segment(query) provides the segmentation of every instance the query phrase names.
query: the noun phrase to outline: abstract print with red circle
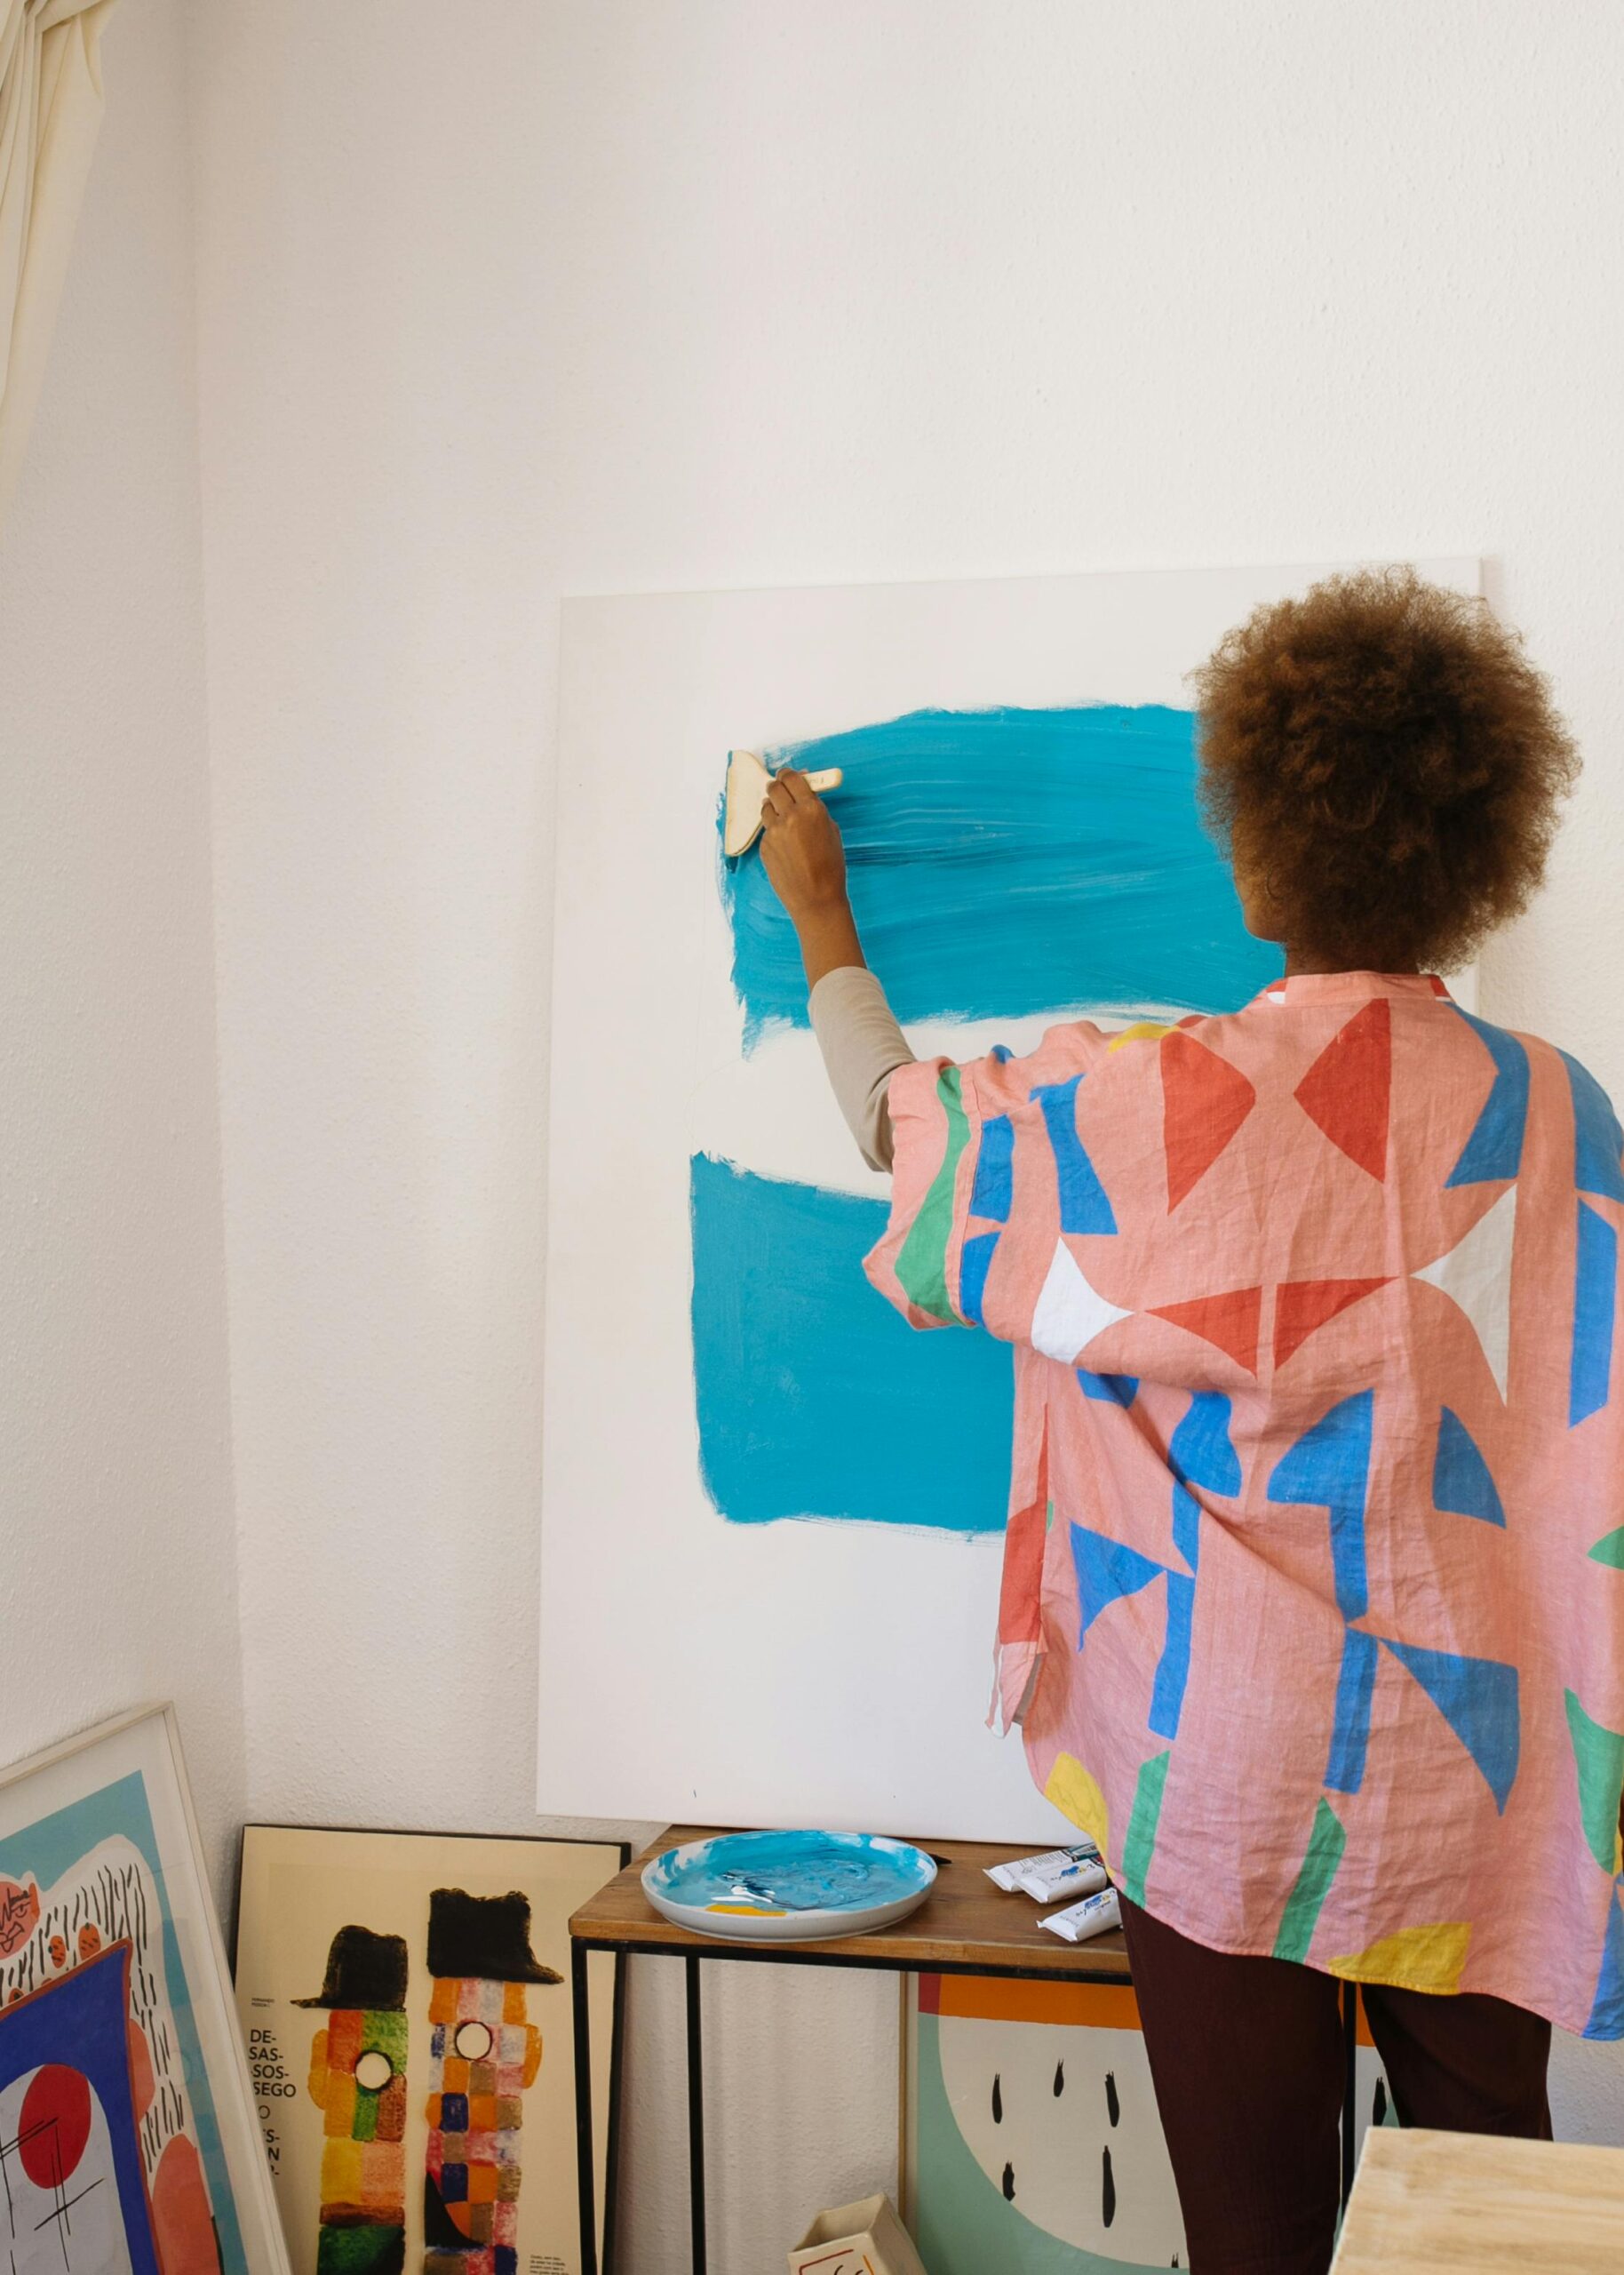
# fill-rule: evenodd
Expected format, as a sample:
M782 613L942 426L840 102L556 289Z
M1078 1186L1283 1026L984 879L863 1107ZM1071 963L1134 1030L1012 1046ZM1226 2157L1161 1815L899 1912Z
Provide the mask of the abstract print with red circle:
M65 1976L0 2011L0 2254L11 2275L160 2275L140 2157L128 2019L130 1946L121 1942L102 1949Z

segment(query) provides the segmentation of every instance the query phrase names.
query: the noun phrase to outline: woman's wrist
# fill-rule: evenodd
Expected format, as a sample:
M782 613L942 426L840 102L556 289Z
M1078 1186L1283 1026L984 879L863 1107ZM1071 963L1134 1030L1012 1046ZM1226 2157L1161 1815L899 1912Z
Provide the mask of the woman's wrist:
M797 909L793 916L809 991L831 971L846 967L865 968L865 959L848 896L844 894Z

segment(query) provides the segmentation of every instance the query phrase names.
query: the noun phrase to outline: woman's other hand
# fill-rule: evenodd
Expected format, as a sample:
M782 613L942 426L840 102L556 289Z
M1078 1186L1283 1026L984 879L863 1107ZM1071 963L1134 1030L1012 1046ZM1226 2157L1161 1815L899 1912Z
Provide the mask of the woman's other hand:
M848 899L845 855L840 831L824 803L799 770L787 768L774 777L762 807L761 855L769 880L796 929L810 988L831 970L865 962Z

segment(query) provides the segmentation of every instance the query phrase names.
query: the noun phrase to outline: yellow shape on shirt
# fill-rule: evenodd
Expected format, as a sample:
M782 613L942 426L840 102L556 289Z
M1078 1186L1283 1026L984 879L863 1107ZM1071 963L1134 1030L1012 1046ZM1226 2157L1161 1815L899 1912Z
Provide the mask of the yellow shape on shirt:
M1418 1925L1381 1939L1359 1954L1329 1960L1329 1972L1344 1978L1431 1992L1452 1993L1457 1990L1472 1932L1469 1921Z
M1107 1853L1109 1820L1107 1804L1098 1783L1072 1755L1063 1752L1057 1756L1046 1784L1045 1797L1093 1840L1103 1856Z
M1171 1024L1153 1021L1141 1021L1131 1024L1113 1036L1108 1046L1108 1052L1113 1052L1128 1043L1140 1040L1158 1038L1174 1031Z

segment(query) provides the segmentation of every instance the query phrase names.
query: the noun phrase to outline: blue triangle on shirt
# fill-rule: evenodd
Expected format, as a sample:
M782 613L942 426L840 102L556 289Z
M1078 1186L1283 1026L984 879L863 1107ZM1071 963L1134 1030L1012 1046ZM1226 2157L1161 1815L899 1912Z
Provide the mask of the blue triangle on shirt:
M1517 1773L1519 1751L1518 1680L1517 1668L1501 1663L1401 1644L1382 1638L1386 1647L1427 1693L1479 1768L1494 1797L1497 1809L1502 1813Z
M1071 1546L1078 1580L1080 1608L1079 1649L1093 1621L1111 1604L1142 1589L1161 1575L1166 1568L1149 1559L1130 1547L1074 1522L1071 1528Z
M1587 2039L1614 2040L1624 2036L1624 1915L1621 1912L1616 1885L1609 1908L1608 1923L1592 2009L1582 2034Z
M1495 1070L1493 1081L1477 1122L1445 1184L1445 1188L1517 1177L1520 1169L1530 1089L1530 1070L1526 1050L1517 1037L1453 1005L1453 1010L1474 1029L1487 1050Z
M1276 1465L1267 1487L1269 1501L1363 1511L1368 1474L1373 1395L1368 1389L1337 1403L1294 1444Z
M1503 1528L1506 1521L1502 1505L1483 1454L1460 1418L1447 1407L1441 1409L1432 1483L1432 1498L1437 1510L1479 1519Z

